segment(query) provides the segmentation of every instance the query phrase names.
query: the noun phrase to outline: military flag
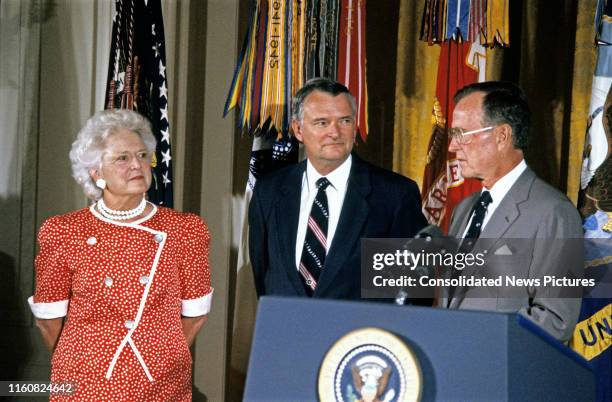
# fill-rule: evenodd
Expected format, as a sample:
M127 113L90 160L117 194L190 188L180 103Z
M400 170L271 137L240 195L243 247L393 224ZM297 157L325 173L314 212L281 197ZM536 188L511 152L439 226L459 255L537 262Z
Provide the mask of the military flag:
M599 1L596 21L596 36L598 47L597 65L593 80L590 109L581 178L581 190L579 196L579 208L584 219L585 239L585 276L598 279L597 285L591 289L586 289L582 304L579 321L576 327L570 344L573 349L587 359L597 378L597 401L612 401L612 293L610 287L612 272L612 191L612 93L611 89L612 79L612 2Z
M509 1L477 0L426 0L422 16L420 39L431 44L451 40L478 42L486 47L503 46L509 46Z
M472 179L464 179L459 165L454 154L448 151L448 129L452 123L452 112L454 108L453 95L460 88L471 83L478 81L479 71L484 71L484 49L476 43L465 41L460 43L454 40L450 40L440 44L441 48L433 109L432 113L433 131L429 141L428 153L422 188L423 212L429 222L441 226L446 232L450 223L450 218L453 208L465 197L481 188L480 183ZM467 57L471 55L480 53L481 57Z
M365 21L366 15L365 0L341 0L339 35L338 56L337 79L346 86L355 97L357 102L357 117L356 115L357 128L364 142L366 139L368 128L367 105L366 63L365 38Z
M441 49L439 57L435 99L432 109L432 120L433 128L429 143L422 188L423 212L430 223L439 225L446 231L449 227L452 210L462 199L481 188L479 181L463 178L454 154L448 151L450 140L448 136L448 128L452 127L453 96L458 89L475 82L485 81L486 61L486 46L505 45L509 43L508 30L509 26L507 1L500 4L484 0L452 0L444 1L426 0L423 12L420 38L431 45L438 44Z
M113 23L105 105L105 109L122 108L134 110L146 117L151 122L153 133L157 140L157 148L152 161L153 182L147 196L151 202L169 207L173 207L172 165L168 108L168 88L166 76L166 63L164 29L161 5L161 0L115 0L115 11Z
M279 137L289 142L291 117L290 103L293 96L309 78L325 77L337 80L347 86L356 97L357 105L357 124L362 140L367 138L367 100L365 34L365 0L252 0L249 24L224 108L225 116L233 109L238 108L238 126L253 135L267 135L273 130Z

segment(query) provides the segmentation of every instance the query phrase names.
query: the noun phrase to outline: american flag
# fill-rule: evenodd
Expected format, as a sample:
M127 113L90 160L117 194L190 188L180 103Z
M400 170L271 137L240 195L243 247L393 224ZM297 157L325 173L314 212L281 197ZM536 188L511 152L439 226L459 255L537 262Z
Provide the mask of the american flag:
M166 75L166 66L165 43L161 0L115 0L115 8L105 104L105 109L124 108L135 110L148 118L158 143L152 164L153 181L147 197L151 202L169 207L173 206L171 149L168 110L168 89Z

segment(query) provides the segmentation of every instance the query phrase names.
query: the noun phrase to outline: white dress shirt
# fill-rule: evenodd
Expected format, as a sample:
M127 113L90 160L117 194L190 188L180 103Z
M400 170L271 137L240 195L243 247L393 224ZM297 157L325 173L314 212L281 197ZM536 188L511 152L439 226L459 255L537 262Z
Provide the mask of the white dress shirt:
M484 230L491 217L503 199L527 167L525 160L524 159L509 172L501 178L489 189L484 188L481 190L481 194L485 191L489 191L492 201L488 206L486 211L481 230ZM470 226L474 214L472 214L462 236L465 237Z
M331 184L327 187L326 192L328 203L329 215L327 237L327 250L329 250L333 240L338 223L347 188L348 180L352 163L352 157L350 154L347 159L337 168L326 176L321 176L308 159L302 182L301 197L299 217L296 241L295 257L296 269L297 271L300 264L301 256L306 235L308 218L309 218L312 206L318 190L316 183L319 178L326 177Z

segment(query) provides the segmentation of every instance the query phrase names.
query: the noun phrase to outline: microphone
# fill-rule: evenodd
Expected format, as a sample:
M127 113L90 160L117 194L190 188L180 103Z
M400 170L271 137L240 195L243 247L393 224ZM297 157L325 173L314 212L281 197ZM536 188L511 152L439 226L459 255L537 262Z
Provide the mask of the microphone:
M441 238L445 237L440 227L433 224L431 224L426 226L417 232L413 239L421 239L427 242L432 242L432 239L437 238ZM395 300L395 305L404 305L409 297L408 292L402 287L397 294ZM415 273L419 276L423 276L428 273L427 268L420 266L414 269ZM410 246L411 239L404 244L404 248L409 250Z
M440 227L436 225L432 224L431 224L427 226L418 231L416 235L413 237L416 239L430 239L440 237L444 237L444 235Z

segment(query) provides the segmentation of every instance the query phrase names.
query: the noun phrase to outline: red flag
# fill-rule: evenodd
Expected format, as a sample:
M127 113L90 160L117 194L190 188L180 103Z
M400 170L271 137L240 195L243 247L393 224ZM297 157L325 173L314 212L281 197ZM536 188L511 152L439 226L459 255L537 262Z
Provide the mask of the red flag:
M366 65L365 28L366 0L341 0L340 20L339 29L337 80L346 86L355 97L357 102L357 127L363 141L366 140L368 129L367 102Z
M433 118L435 122L428 149L428 155L422 188L423 212L430 223L438 225L447 232L453 208L465 197L482 187L477 180L462 178L459 166L456 162L454 153L448 152L449 139L447 132L448 128L452 126L452 112L454 108L453 96L457 90L478 80L478 71L468 64L468 57L470 53L471 42L464 42L448 41L442 43L438 68L436 95L433 110Z

